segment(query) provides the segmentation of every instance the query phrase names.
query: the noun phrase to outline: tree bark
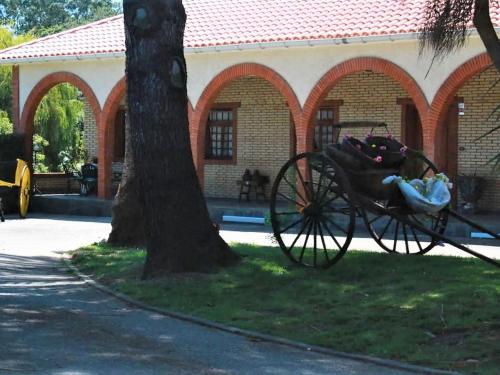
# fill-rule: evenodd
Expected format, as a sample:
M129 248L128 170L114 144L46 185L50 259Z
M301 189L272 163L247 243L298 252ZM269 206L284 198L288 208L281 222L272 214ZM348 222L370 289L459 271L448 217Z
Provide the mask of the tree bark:
M147 244L147 256L142 278L149 278L172 272L207 272L215 270L219 266L225 266L237 263L239 256L230 249L212 225L195 170L190 145L187 111L186 65L183 53L183 38L186 16L181 0L124 0L124 14L125 22L127 89L129 108L131 148L139 200L143 207Z
M500 42L490 17L489 6L489 0L475 0L475 6L473 22L484 45L497 70L500 71Z
M108 239L108 243L115 246L133 247L146 246L145 220L143 212L143 208L138 199L140 189L137 183L134 161L131 148L130 125L129 117L127 114L125 128L125 144L124 167L122 178L117 195L113 204L112 230Z

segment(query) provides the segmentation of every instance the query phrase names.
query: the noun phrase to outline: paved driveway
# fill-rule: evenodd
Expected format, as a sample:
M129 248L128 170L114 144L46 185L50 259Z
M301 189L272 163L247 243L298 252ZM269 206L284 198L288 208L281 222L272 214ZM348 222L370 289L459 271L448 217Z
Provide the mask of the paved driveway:
M389 375L410 373L368 363L314 353L268 342L250 340L244 337L163 316L136 308L87 286L67 272L59 261L57 252L70 249L105 238L110 228L109 222L101 219L81 219L58 217L37 217L25 220L10 220L0 225L0 374L236 374L378 374Z

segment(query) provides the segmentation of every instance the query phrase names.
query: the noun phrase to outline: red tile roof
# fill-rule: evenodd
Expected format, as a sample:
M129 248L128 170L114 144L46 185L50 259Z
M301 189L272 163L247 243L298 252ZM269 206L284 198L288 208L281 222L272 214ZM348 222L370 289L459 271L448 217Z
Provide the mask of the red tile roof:
M202 48L291 41L313 41L331 39L409 34L418 32L422 22L423 7L426 0L183 0L188 17L185 34L185 47L196 50ZM123 25L123 17L119 15L21 45L0 52L0 61L25 59L34 60L67 56L78 56L108 54L121 54L125 51ZM495 25L500 25L500 7L494 2L491 6L491 15Z

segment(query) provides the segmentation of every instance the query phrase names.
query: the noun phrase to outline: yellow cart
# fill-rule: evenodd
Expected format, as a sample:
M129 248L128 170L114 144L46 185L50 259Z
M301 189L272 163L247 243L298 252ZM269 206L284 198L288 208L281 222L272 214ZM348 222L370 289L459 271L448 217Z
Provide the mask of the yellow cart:
M11 167L12 171L15 169L14 182L11 182L0 180L0 188L4 187L12 189L18 189L19 192L18 197L18 206L19 214L21 218L25 218L28 212L30 196L31 187L30 186L30 178L31 180L30 170L26 162L17 158L17 162L4 162L1 164L7 165L7 169ZM1 221L5 221L4 220L1 202L1 193L0 196L0 217Z

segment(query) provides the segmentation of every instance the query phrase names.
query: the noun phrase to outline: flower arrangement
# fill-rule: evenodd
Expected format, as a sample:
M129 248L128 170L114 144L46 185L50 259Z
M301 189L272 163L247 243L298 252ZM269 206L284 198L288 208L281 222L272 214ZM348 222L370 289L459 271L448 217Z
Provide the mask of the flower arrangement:
M377 168L400 168L406 157L406 147L395 139L391 133L389 133L384 136L377 136L370 132L367 135L365 142L368 146L368 152L372 159L376 162ZM379 155L382 159L378 158Z
M406 158L406 153L407 147L397 141L390 132L384 136L376 136L371 132L367 132L364 142L356 138L351 134L345 134L340 149L354 157L361 162L365 169L398 169L403 163Z

